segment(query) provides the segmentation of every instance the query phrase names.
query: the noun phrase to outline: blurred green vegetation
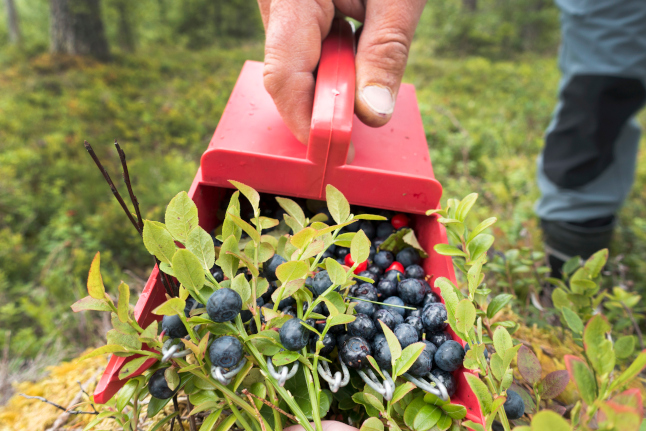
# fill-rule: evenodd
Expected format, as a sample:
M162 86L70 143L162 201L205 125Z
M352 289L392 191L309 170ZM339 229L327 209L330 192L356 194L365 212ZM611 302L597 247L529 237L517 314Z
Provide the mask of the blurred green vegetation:
M121 278L136 292L141 289L153 262L82 145L85 138L92 144L124 195L119 161L111 143L117 138L126 152L134 187L146 219L161 219L165 203L180 190L187 190L245 59L262 60L262 26L253 0L239 0L226 2L151 0L126 3L134 44L134 53L123 38L119 0L103 0L104 18L114 60L106 65L85 59L53 57L47 54L48 8L47 0L17 0L24 40L22 47L8 47L4 15L0 14L0 250L0 328L12 330L11 353L29 358L57 339L77 349L92 344L102 332L104 323L90 314L74 315L68 305L84 295L88 267L95 252L101 250L104 281L114 289ZM539 0L479 0L476 11L465 11L461 0L429 4L421 20L405 81L415 83L437 179L445 185L445 197L463 197L467 191L481 192L481 211L498 215L496 248L528 246L540 249L540 238L531 206L539 194L534 182L535 158L542 145L542 136L556 101L557 70L555 54L558 41L558 16L553 4ZM646 157L642 153L636 186L621 216L621 223L614 250L629 267L628 277L638 283L646 280L646 215Z

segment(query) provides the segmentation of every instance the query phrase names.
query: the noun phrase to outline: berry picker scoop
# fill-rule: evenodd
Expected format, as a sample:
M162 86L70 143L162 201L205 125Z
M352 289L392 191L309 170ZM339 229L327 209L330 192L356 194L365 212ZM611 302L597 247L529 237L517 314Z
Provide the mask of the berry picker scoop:
M426 217L425 212L438 207L442 188L434 176L413 85L401 85L393 116L388 124L380 128L371 128L361 123L354 115L355 76L353 28L349 22L337 20L323 43L317 78L309 143L307 147L298 142L284 124L271 98L263 86L262 63L250 61L245 63L211 141L201 159L201 163L189 192L198 209L200 225L209 233L223 221L217 218L217 211L231 186L228 180L236 180L263 192L283 196L321 200L325 198L325 185L331 184L338 188L351 204L408 213L421 247L431 254L419 263L432 278L428 281L432 287L437 276L456 281L451 258L437 254L433 249L434 244L447 243L446 233L434 214ZM142 328L161 318L151 312L166 300L165 291L159 277L159 270L155 266L135 309L135 317ZM105 403L126 383L118 377L119 371L130 358L112 357L94 393L95 402ZM466 406L468 420L483 424L480 407L464 376L468 371L461 367L453 373L458 387L450 402ZM156 362L154 358L144 363L131 377L142 373ZM345 164L351 140L356 154L351 164ZM461 346L465 343L449 330L450 334ZM439 295L439 289L432 288Z

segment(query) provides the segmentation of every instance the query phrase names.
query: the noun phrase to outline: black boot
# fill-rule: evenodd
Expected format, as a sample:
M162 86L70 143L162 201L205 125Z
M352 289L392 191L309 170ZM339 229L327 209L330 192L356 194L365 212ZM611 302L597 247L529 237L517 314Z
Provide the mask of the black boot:
M545 220L541 219L541 225L548 261L552 271L551 277L561 279L563 264L572 257L578 256L582 259L586 259L599 250L609 247L616 220L615 215L581 222L572 222Z

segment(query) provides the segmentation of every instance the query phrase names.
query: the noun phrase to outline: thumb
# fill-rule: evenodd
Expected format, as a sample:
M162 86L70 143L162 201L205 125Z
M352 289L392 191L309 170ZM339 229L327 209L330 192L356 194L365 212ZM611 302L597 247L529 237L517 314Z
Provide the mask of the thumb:
M360 120L369 126L378 127L387 123L392 115L396 98L405 69L411 42L426 0L402 0L394 2L384 2L369 0L366 7L366 15L356 54L356 80L355 111Z

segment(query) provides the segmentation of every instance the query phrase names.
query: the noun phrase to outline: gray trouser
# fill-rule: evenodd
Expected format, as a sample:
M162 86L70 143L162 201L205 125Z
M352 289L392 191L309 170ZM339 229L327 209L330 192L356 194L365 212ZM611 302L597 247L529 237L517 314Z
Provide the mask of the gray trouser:
M561 10L562 43L559 60L562 77L559 88L559 102L546 133L544 149L538 160L538 180L541 196L535 207L540 219L579 222L615 215L628 194L633 183L641 130L634 118L646 100L646 0L556 0Z

